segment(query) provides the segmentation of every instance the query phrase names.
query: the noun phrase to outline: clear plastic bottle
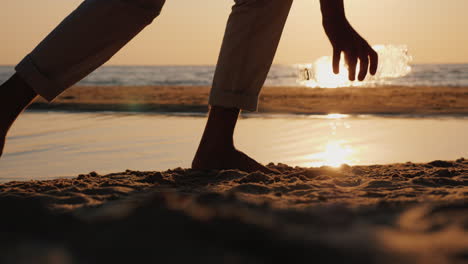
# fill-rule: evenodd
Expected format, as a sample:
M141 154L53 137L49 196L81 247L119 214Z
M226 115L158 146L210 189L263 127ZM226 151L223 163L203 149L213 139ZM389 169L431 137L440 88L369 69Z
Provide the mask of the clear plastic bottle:
M298 72L298 83L305 86L311 87L334 88L338 87L361 86L391 85L391 79L404 77L410 73L412 69L410 65L412 57L408 52L408 48L404 45L377 45L373 47L379 55L379 64L377 72L375 76L367 75L366 79L362 82L356 81L352 82L348 80L348 71L343 58L340 60L340 73L335 75L332 70L332 60L331 56L325 56L318 59L313 63L309 64L297 64ZM357 67L359 70L359 62Z

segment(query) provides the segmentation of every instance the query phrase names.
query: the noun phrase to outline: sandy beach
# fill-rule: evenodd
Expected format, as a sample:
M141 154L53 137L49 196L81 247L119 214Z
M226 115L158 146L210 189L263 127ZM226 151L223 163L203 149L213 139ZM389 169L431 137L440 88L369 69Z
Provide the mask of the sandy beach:
M344 114L393 114L416 115L468 115L468 87L390 87L368 88L342 88L330 89L295 87L266 87L260 96L259 112L264 113L319 114L339 113ZM184 86L133 86L127 87L111 86L85 87L74 87L66 91L50 104L40 98L29 108L34 109L46 109L84 111L112 111L153 112L196 112L205 113L208 109L207 104L210 87Z
M405 163L381 165L301 168L280 164L268 164L279 174L247 173L235 170L198 171L180 168L163 171L127 171L103 175L93 172L75 177L41 181L13 181L0 185L0 263L144 263L161 262L184 263L300 263L307 261L322 263L416 263L423 264L466 263L468 259L468 161L461 158L453 161L435 161L427 163ZM466 116L468 112L468 88L431 87L411 87L312 89L306 88L270 87L264 90L260 100L260 113L315 114L361 114L427 116ZM103 87L73 87L50 104L39 98L29 109L78 111L183 112L206 113L209 87L167 87L163 86Z
M150 262L203 263L292 263L308 261L320 263L465 263L468 259L468 208L466 202L468 191L468 161L463 158L456 161L436 161L424 164L407 163L387 165L326 167L316 168L293 168L283 164L268 164L280 174L247 173L235 170L215 171L196 171L179 168L162 172L151 171L147 172L133 171L101 175L94 172L71 179L60 179L44 181L12 182L0 185L1 230L0 243L0 263L71 263L146 263Z

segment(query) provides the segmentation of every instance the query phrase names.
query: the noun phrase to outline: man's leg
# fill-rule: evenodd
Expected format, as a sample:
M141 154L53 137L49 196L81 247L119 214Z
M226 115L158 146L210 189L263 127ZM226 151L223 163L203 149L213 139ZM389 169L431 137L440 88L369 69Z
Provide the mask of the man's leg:
M28 86L17 74L10 78L7 82L0 87L0 153L0 157L2 154L5 142L5 138L8 131L11 125L23 110L38 94Z
M259 93L264 83L270 68L293 0L237 0L228 21L226 30L214 78L209 101L211 107L206 128L192 165L193 169L239 169L245 171L256 171L271 172L269 169L258 163L243 153L235 149L233 142L233 136L234 130L240 110L256 111Z
M1 156L7 132L17 117L38 94L51 101L63 91L83 78L108 60L146 26L151 23L154 18L159 15L165 0L86 0L73 12L53 31L28 55L17 65L15 75L6 82L0 86L0 156Z

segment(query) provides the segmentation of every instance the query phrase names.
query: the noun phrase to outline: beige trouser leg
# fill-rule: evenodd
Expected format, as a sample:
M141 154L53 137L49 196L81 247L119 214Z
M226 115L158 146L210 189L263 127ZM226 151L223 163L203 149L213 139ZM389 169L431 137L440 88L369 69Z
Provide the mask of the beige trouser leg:
M15 68L17 72L38 94L51 101L63 91L83 78L108 60L157 16L158 16L166 0L86 0L73 12L28 55Z
M233 107L250 111L257 111L258 96L271 66L293 0L236 0L229 18L214 78L209 103L214 106Z

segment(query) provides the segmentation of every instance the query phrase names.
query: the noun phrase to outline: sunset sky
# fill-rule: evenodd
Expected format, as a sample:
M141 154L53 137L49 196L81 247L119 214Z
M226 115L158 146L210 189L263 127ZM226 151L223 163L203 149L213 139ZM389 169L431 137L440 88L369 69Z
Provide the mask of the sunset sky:
M468 1L464 0L345 0L348 18L358 31L372 44L406 44L416 63L468 63L468 19L466 15L468 8ZM233 2L229 0L167 0L162 15L158 18L108 63L112 65L146 65L215 64L219 50L227 17ZM26 54L52 29L70 12L80 4L80 0L5 0L1 2L0 15L0 33L2 37L0 47L0 65L14 65ZM295 0L275 61L279 64L303 63L312 61L331 52L330 46L321 26L321 18L318 0Z

